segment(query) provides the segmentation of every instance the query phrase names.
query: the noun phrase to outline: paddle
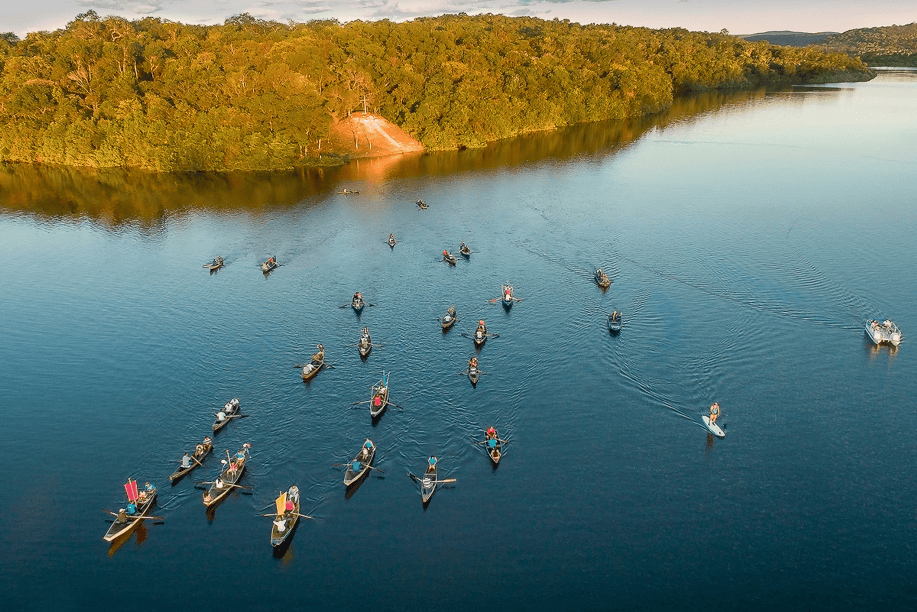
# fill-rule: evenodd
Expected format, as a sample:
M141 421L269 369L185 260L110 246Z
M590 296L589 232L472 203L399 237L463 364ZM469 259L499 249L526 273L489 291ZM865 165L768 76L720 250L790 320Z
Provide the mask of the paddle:
M365 401L354 402L350 405L352 406L361 404L370 403L371 400L367 400Z
M306 519L315 520L313 517L306 515L294 512L284 513L284 516L295 516ZM260 514L260 516L272 518L278 516L275 514Z

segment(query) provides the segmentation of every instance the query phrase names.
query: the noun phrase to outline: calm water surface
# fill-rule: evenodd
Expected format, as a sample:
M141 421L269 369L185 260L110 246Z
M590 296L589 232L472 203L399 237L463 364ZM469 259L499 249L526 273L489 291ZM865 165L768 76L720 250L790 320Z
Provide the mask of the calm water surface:
M917 487L913 477L917 448L915 333L917 72L888 71L871 82L701 98L685 102L665 115L626 124L601 124L513 140L482 151L356 162L343 169L272 175L172 176L19 168L0 171L0 376L6 469L0 491L0 585L9 609L113 609L132 599L159 609L420 609L903 609L917 605ZM128 476L159 486L157 515L166 517L110 548L102 541L107 509L123 506L122 484ZM194 483L217 475L219 454L251 443L253 456L243 480L254 493L232 495L208 515ZM288 549L275 558L269 545L270 520L256 515L291 483L304 493L303 509L318 519L300 524ZM215 435L215 455L174 487L167 478L183 451L209 433L214 411L235 396L248 416ZM368 436L378 444L377 472L346 496L339 468ZM432 453L455 484L439 489L425 510L412 479ZM861 329L866 317L891 317L905 333L900 349L874 348ZM481 317L496 334L478 354L484 376L475 388L460 373L475 349L467 336ZM374 424L363 404L382 372L391 372L392 407ZM474 442L490 424L512 442L497 470ZM295 369L321 341L333 366L305 385ZM726 439L709 438L699 419L713 399L723 407ZM509 311L490 303L507 279L523 299ZM451 268L438 255L465 240L475 252ZM363 325L380 345L362 362L355 346ZM359 317L342 306L357 289L373 304ZM436 320L453 303L461 320L445 335ZM596 265L608 271L614 283L604 294L591 279ZM624 312L621 335L606 332L605 312ZM200 266L220 253L228 265L212 276ZM257 266L272 254L283 266L265 278ZM392 250L383 242L391 231L401 242Z

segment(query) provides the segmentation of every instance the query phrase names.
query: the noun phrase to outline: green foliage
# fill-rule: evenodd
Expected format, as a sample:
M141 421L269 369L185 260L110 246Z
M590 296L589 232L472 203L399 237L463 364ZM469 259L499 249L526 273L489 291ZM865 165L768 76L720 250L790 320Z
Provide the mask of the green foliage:
M364 107L393 121L433 150L478 147L496 139L590 121L641 116L668 108L675 96L690 92L755 87L771 83L802 82L840 71L867 76L863 63L844 55L743 41L727 34L638 28L486 15L452 15L400 23L319 21L283 24L238 14L217 27L187 25L150 17L133 21L86 12L59 31L32 33L21 41L10 35L0 36L0 136L0 160L100 167L133 167L162 171L284 169L313 163L335 120Z
M818 47L825 50L841 52L851 55L858 56L870 66L904 66L917 67L917 23L912 23L907 25L857 29L847 31L827 38Z

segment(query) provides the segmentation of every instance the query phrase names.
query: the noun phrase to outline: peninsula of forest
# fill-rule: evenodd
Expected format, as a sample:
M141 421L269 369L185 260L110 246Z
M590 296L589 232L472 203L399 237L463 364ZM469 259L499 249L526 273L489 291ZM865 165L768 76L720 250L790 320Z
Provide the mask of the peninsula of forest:
M441 150L480 147L495 140L585 122L642 116L667 109L676 97L703 91L745 89L793 84L867 80L875 76L859 58L809 47L794 48L747 41L729 34L577 23L524 17L451 15L410 21L277 23L241 14L214 26L189 25L151 17L132 21L88 11L58 31L29 33L23 40L10 33L0 35L0 162L173 171L274 170L345 163L362 145L364 154L373 141L334 137L359 110L363 139L376 134L392 143L394 129L418 145L412 149Z

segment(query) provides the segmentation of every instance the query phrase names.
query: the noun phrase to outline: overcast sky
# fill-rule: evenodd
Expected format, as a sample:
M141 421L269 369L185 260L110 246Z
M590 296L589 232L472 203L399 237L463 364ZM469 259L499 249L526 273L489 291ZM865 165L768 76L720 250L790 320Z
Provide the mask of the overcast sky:
M24 0L4 0L0 9L0 32L12 31L23 38L29 31L61 29L78 14L93 8L100 16L117 15L132 19L149 15L172 21L200 24L221 23L232 15L247 12L259 19L302 22L314 19L336 18L341 21L388 19L398 21L447 13L496 13L513 16L526 15L547 19L560 18L582 23L614 23L655 28L682 27L692 30L719 31L724 28L735 35L777 30L816 32L911 23L917 21L917 0L525 0Z

